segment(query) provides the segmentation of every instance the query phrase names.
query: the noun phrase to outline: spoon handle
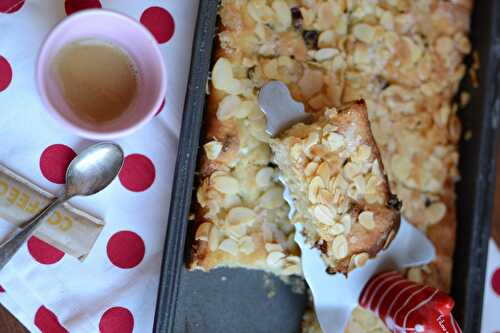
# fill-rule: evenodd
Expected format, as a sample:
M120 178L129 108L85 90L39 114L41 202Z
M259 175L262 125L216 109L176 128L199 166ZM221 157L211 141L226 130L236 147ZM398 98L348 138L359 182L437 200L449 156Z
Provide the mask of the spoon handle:
M42 220L53 211L57 206L65 201L65 199L56 197L43 209L27 222L25 223L23 228L18 233L11 236L0 245L0 270L4 267L17 252L18 250L24 243L33 233Z

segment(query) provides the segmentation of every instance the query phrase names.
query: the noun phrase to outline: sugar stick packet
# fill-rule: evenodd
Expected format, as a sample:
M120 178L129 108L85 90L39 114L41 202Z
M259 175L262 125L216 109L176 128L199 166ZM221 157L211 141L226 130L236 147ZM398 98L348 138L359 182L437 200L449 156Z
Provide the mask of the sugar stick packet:
M59 207L40 224L34 235L69 255L83 261L89 253L92 248L104 225L104 221L66 203ZM0 219L19 227L46 206L54 196L35 185L6 167L0 164Z

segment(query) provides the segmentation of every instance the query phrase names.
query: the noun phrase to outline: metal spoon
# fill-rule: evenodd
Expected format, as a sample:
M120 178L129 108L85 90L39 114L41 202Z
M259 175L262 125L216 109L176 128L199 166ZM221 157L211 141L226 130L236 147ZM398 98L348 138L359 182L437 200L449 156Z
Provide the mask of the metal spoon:
M53 199L50 203L30 220L25 223L20 232L12 236L0 245L0 270L6 265L24 243L34 232L42 220L52 212L60 205L75 196L87 196L95 194L109 185L118 174L123 164L124 158L124 154L120 146L112 143L99 143L88 148L81 152L70 164L65 175L66 181L65 188L61 194Z

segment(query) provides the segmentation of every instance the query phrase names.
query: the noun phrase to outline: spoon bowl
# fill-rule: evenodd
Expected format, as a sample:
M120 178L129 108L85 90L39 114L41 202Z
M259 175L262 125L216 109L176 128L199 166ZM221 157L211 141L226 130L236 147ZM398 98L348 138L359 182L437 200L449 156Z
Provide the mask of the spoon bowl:
M65 197L69 198L77 195L88 196L99 192L109 185L119 172L123 164L124 158L123 150L118 145L111 143L99 143L85 150L72 160L67 170L66 175Z

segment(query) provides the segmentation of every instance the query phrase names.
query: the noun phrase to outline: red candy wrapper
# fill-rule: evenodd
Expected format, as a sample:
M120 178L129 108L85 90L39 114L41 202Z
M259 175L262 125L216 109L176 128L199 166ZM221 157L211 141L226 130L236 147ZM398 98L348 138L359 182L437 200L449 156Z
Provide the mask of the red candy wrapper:
M359 302L362 307L370 310L380 317L391 331L395 333L413 333L417 332L434 333L461 333L461 330L451 313L454 306L454 300L447 294L437 289L410 281L406 279L399 273L395 271L391 271L375 275L365 286L360 296Z

